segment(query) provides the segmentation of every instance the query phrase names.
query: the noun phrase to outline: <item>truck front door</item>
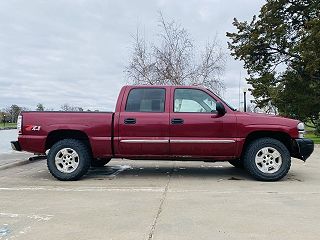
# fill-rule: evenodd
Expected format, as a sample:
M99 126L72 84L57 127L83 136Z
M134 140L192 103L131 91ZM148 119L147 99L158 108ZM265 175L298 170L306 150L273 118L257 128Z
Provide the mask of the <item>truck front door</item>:
M215 157L226 158L233 156L235 153L236 142L235 135L235 124L236 122L234 114L230 113L226 113L225 115L219 115L216 109L216 99L203 90L191 88L173 88L172 90L173 102L170 117L170 154L172 157L195 158Z

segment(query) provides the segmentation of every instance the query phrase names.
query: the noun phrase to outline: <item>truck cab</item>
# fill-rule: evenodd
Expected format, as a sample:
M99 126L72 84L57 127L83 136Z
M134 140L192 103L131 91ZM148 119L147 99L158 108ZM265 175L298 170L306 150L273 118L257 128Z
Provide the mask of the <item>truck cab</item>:
M115 149L116 156L124 156L128 158L161 158L165 157L170 158L188 158L192 159L201 158L211 158L228 160L234 158L236 154L236 116L233 111L216 98L214 98L208 90L192 87L152 86L129 86L123 89L123 100L119 109L115 113L115 121L118 127L118 131L115 131L115 141L118 145ZM219 102L221 110L217 111L216 106Z

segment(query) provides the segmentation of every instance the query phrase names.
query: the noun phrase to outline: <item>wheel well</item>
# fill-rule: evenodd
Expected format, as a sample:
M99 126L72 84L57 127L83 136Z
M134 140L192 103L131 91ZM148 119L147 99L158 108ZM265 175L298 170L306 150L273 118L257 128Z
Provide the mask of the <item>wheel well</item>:
M289 150L290 154L293 152L292 140L289 134L283 132L269 131L256 131L258 132L253 132L249 134L246 138L244 145L242 149L242 153L241 156L243 156L245 150L249 144L251 142L257 139L267 137L272 138L278 140L284 144L287 148Z
M88 136L84 132L77 130L56 130L51 132L50 132L47 137L45 147L46 150L50 149L54 144L61 140L66 139L75 139L83 141L89 148L90 150L90 152L92 152L91 147Z

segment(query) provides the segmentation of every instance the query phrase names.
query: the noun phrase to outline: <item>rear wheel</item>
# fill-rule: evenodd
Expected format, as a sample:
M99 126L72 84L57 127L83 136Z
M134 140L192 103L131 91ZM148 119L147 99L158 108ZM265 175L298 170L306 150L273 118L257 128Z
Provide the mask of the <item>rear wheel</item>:
M109 158L96 158L98 159L93 159L91 163L91 166L94 167L102 167L111 161L111 159Z
M288 172L290 168L291 164L291 157L289 152L285 145L281 142L275 139L269 138L262 138L254 141L250 143L246 149L244 156L244 166L252 176L258 180L265 181L275 181L279 180L285 176Z
M71 180L76 180L80 178L85 174L86 174L90 166L91 158L91 154L88 146L79 140L73 139L64 139L54 144L51 148L48 154L47 161L47 165L50 172L54 177L60 180L66 181Z

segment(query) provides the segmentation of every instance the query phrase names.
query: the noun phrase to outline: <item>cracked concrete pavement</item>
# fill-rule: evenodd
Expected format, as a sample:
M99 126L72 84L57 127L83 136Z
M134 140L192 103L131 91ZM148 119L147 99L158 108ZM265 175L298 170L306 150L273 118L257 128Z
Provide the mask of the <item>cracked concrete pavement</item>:
M0 170L0 239L78 239L142 239L168 240L173 239L242 239L320 239L320 170L319 166L320 148L316 148L314 153L306 163L294 158L291 170L284 180L277 182L259 182L254 180L244 171L237 169L226 163L147 161L134 161L115 159L102 169L91 169L86 177L79 181L71 182L56 181L48 172L45 161L36 161L23 165ZM9 155L0 155L2 161ZM21 159L28 157L22 154Z

